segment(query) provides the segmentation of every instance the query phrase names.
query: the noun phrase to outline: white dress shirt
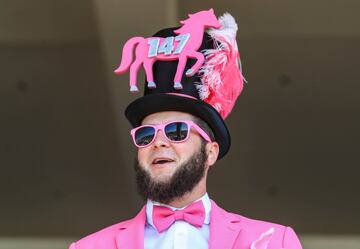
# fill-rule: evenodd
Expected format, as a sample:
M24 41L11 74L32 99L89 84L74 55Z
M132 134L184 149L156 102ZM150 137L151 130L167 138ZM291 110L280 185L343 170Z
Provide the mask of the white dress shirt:
M203 226L201 228L197 228L183 220L178 220L173 223L169 228L161 233L159 233L153 223L152 217L153 205L159 205L168 207L174 210L179 210L187 207L177 208L167 205L155 202L148 200L146 207L146 221L144 237L144 249L194 249L192 248L201 249L208 249L210 215L211 203L207 193L197 200L202 200L205 210L205 218Z

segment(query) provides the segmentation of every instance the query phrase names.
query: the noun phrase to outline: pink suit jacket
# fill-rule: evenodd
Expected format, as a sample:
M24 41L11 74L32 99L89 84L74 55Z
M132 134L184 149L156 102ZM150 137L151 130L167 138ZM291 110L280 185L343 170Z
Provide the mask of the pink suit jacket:
M209 249L302 249L299 239L292 228L273 223L250 219L237 214L230 213L217 206L215 202L211 201L212 205L210 215L210 228ZM144 249L144 230L146 219L145 206L133 219L127 220L111 226L99 231L71 244L69 249ZM270 237L265 235L270 230L274 231Z

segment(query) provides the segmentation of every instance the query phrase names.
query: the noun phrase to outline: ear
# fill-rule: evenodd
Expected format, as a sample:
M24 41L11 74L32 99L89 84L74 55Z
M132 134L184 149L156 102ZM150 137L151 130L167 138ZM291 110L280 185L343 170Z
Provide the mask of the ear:
M219 146L217 142L208 142L206 145L207 160L206 162L209 167L213 165L217 160L219 152Z
M213 8L210 8L209 11L213 13L214 13L214 12Z

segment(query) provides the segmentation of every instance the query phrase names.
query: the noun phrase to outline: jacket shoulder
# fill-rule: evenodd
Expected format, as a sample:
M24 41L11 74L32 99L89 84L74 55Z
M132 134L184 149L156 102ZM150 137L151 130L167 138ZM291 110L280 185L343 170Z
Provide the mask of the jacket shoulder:
M275 227L280 230L285 228L285 226L280 224L274 223L267 221L250 218L236 213L230 212L220 207L214 202L213 203L213 208L217 209L220 214L224 217L228 217L232 220L239 220L243 228L250 229L264 229L268 228Z
M233 213L230 214L235 215L242 221L243 225L251 228L258 229L264 229L273 227L277 229L285 229L286 225L280 224L273 222L257 219L251 218L241 215Z
M268 249L280 249L278 248L287 249L302 249L302 247L299 239L292 227L272 222L250 218L245 216L233 213L228 214L238 218L241 222L242 226L242 230L239 237L243 242L241 243L247 243L249 246L257 241L269 239Z
M69 249L86 249L109 248L116 248L115 239L114 239L118 231L127 226L134 219L127 219L129 220L122 221L118 223L111 225L91 234L88 235L75 242L70 245Z

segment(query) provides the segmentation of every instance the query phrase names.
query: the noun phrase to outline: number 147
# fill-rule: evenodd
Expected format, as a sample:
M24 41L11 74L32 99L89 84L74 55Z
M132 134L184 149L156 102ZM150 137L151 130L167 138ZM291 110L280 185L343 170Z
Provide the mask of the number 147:
M156 38L150 39L148 41L149 46L148 57L154 57L162 53L165 55L178 54L180 54L190 37L189 33L185 34L183 34L173 37L166 37L160 45L160 38ZM175 49L174 44L174 40L178 42L178 44Z

